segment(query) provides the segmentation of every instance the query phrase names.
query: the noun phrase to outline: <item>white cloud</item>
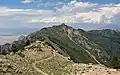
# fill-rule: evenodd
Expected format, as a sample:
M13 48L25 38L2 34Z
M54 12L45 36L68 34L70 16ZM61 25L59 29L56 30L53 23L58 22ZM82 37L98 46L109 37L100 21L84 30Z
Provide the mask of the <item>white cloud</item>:
M114 23L112 24L117 24L119 23L115 22L115 19L120 16L114 16L117 15L115 14L120 15L120 8L119 4L115 4L103 5L96 4L85 2L87 3L79 2L74 2L76 1L69 3L68 5L64 5L62 8L58 9L56 10L58 11L54 11L53 10L54 14L49 14L52 16L46 16L42 19L36 18L35 21L31 20L31 23L37 22L41 22L50 23L50 22L55 23L53 22L58 23L64 23L62 22L69 23L87 23L102 24L107 24Z
M75 0L71 2L66 5L65 5L61 8L56 9L58 10L48 10L38 9L40 10L36 9L13 9L5 7L0 7L0 22L3 23L10 23L8 24L16 22L19 24L26 25L30 27L30 25L41 24L39 25L44 24L59 24L64 22L65 23L71 24L76 23L80 24L81 23L85 23L102 24L118 24L116 25L120 24L120 20L119 22L120 16L120 4L107 4L103 5L103 4L92 3L84 2L85 3L81 2L78 2Z
M21 3L25 4L33 2L33 0L21 0Z

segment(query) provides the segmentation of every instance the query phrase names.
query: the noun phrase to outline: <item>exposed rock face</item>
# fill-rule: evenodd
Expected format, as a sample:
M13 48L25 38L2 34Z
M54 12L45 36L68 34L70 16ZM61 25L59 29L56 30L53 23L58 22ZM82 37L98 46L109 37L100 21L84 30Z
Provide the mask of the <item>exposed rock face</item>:
M24 36L20 36L17 41L13 41L12 43L7 43L3 45L0 46L0 53L2 53L4 54L8 53L12 51L16 51L21 48L25 46L25 45L29 45L30 43L30 39Z
M11 44L7 43L5 44L0 46L0 50L2 50L0 52L3 53L8 53L10 50L11 52L10 45Z

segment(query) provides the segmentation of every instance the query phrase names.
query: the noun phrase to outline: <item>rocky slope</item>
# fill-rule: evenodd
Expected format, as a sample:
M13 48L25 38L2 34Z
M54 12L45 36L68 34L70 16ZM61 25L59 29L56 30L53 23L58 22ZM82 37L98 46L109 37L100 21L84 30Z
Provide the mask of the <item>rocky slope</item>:
M58 52L50 46L44 42L40 41L35 41L37 42L32 43L29 45L24 47L24 50L16 52L16 53L11 52L10 54L4 55L0 55L0 75L119 75L120 73L120 71L116 71L115 69L111 69L106 67L102 65L94 65L91 63L87 64L79 63L74 63L73 61L69 60L69 57L65 57Z
M0 45L0 53L5 54L9 53L10 52L16 52L24 48L25 46L30 44L30 39L24 36L21 36L17 39L19 40L14 41L11 43L7 43L3 45Z
M56 51L49 46L43 42L38 41L34 43L32 43L24 48L24 50L19 51L15 53L11 52L10 54L4 55L1 54L0 57L0 75L43 75L43 74L39 72L35 69L33 65L38 61L40 61L47 58L55 56L54 55L54 51ZM57 56L57 53L56 54Z

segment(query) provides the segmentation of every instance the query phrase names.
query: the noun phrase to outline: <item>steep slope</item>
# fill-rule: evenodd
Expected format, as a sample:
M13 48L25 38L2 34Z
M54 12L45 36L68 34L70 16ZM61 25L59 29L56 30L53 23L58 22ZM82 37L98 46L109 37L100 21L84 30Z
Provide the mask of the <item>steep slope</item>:
M106 51L107 51L107 53L111 56L119 56L120 52L119 49L120 51L120 45L119 47L120 43L120 31L107 29L105 30L94 30L90 31L85 34L86 37L93 41L100 46ZM97 38L92 38L95 37Z
M119 42L120 42L119 38L120 32L118 31L112 30L106 29L108 30L100 30L86 31L79 29L73 29L73 28L68 26L63 23L64 24L58 25L60 26L56 26L45 28L44 28L41 30L36 32L29 35L28 36L32 38L33 42L35 40L39 40L44 41L51 45L54 48L60 53L67 56L70 56L70 60L71 58L74 62L87 63L91 63L104 64L108 66L111 66L111 62L110 60L114 59L114 57L120 58L119 57L119 52L120 54L119 47ZM111 42L111 40L114 40L115 43ZM111 45L112 47L110 50Z
M43 41L44 39L44 41L47 40L51 41L57 45L57 47L59 47L64 53L70 56L73 61L74 59L74 62L88 63L92 62L93 63L101 63L98 60L100 59L98 55L99 50L101 53L102 49L101 48L91 41L89 40L78 32L78 30L74 29L73 28L68 26L64 24L63 24L59 26L48 27L50 28L45 28L41 30L31 34L28 36L35 40L39 40L38 39ZM91 46L94 46L96 50L91 50ZM50 45L51 43L47 41ZM61 54L61 51L60 52Z
M109 66L113 65L114 64L115 65L114 63L117 63L117 62L115 62L115 61L119 61L119 57L120 57L119 53L120 54L120 31L116 30L105 29L105 30L92 30L92 31L87 32L83 35L86 36L88 39L92 40L94 42L103 48L105 52L107 53L107 59L105 60L104 64L108 65L108 63L110 63ZM113 61L114 60L114 63L113 62L111 63L111 61ZM119 66L120 67L120 64L119 65L117 64L117 66ZM115 58L116 60L114 60ZM117 59L116 58L117 58Z

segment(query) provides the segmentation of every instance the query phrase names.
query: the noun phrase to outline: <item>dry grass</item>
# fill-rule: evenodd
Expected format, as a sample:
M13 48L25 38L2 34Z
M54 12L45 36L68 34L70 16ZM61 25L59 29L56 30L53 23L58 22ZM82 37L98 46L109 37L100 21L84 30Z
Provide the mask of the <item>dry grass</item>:
M66 66L71 64L73 63L67 60L68 59L61 57L63 56L56 55L58 56L56 56L49 60L41 62L35 65L38 67L38 68L47 73L51 75L60 75L65 72L66 72L68 71L64 69Z

